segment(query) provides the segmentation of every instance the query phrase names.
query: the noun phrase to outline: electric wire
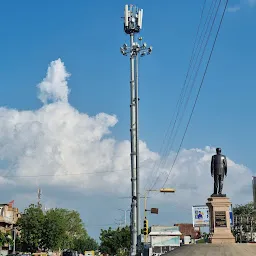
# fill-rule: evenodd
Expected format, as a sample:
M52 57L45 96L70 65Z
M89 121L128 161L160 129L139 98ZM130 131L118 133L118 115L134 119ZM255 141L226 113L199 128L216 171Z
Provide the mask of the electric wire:
M201 46L204 41L208 28L207 29L204 35L203 40L201 40L202 36L202 34L207 23L208 27L215 7L215 4L213 8L213 3L217 3L215 2L217 1L213 0L210 8L208 12L207 17L202 30L200 34L199 39L197 38L202 24L202 19L205 7L204 5L203 7L199 23L195 41L191 56L190 62L186 76L183 86L179 101L179 106L175 119L170 136L169 137L169 146L166 148L165 153L162 157L162 158L158 167L158 169L164 164L162 163L166 164L167 158L168 153L170 149L170 145L171 145L171 149L175 139L177 131L175 134L175 137L173 138L174 129L182 106L183 101L185 97L185 94L188 88L188 85L186 85L187 80L192 66L192 64L195 58L195 54L198 47L198 46L202 47ZM160 176L160 172L156 179L151 186L150 190L151 189L155 186ZM208 24L207 22L209 17L210 17ZM196 59L197 60L198 58L199 52ZM198 42L197 46L196 44L197 40ZM191 79L191 75L189 81L189 83ZM171 142L171 139L173 139L173 142ZM193 72L194 68L194 66L192 70Z
M113 223L111 224L85 224L85 227L111 227L116 226L119 224Z
M228 3L228 0L226 0L226 2L221 18L216 35L212 46L211 50L206 66L202 79L200 84L196 98L191 112L190 115L189 119L187 123L186 128L184 133L176 155L171 168L169 172L163 185L163 188L167 182L175 164L179 155L181 148L187 132L189 126L195 109L203 83L211 60L212 54L214 50L219 33L225 14Z
M202 63L205 51L207 47L211 34L216 17L220 6L221 0L220 0L215 15L214 19L210 28L210 30L204 46L203 49L195 75L191 85L184 107L183 105L183 110L179 120L178 119L178 117L182 108L182 105L178 112L176 116L172 132L174 131L174 128L178 120L178 124L172 140L167 149L167 152L170 152L173 148L179 129L187 108L187 106L192 94L192 91L195 85L196 79ZM206 30L204 34L203 39L201 42L200 47L201 48L204 41L206 37L209 27L211 19L212 18L217 1L213 1L212 3L215 3L212 10L211 14L210 13L210 9L208 14L212 15L211 16L207 24L207 20L204 25L205 28L206 22L207 26ZM162 158L162 168L165 168L168 159L166 153L166 156ZM160 173L151 188L152 190L154 186L155 186L160 177ZM195 63L197 61L200 54L200 50L197 55ZM191 73L189 80L188 84L189 84L192 78L192 74ZM195 64L192 70L192 72L194 71L196 64ZM189 86L187 85L186 90L186 92Z
M0 176L3 178L27 178L44 177L54 177L71 176L89 175L102 174L103 174L119 172L129 171L131 169L123 169L121 170L117 170L103 171L91 172L73 173L54 174L48 174L30 175L6 175Z
M175 109L176 110L177 108L179 113L179 109L182 102L183 95L185 88L186 83L192 64L194 60L194 52L196 51L197 47L196 48L197 37L199 33L202 21L204 10L205 10L206 0L204 0L203 6L200 17L199 23L197 29L195 40L193 46L192 52L189 63L188 71L187 71L185 80L183 84L182 89L179 96L179 101L178 99ZM174 118L175 114L175 112L174 112L170 122L164 136L162 144L159 152L161 156L162 155L163 155L162 151L167 141L170 139L171 135L167 136L173 124L173 126L174 127L177 117L177 115L175 119L174 124L173 123ZM144 189L145 191L148 182L151 178L156 168L157 162L155 161L152 169L151 170L151 175L148 176ZM160 165L161 167L161 160L160 163L158 165L158 170ZM173 129L173 128L172 129L171 133L172 135Z

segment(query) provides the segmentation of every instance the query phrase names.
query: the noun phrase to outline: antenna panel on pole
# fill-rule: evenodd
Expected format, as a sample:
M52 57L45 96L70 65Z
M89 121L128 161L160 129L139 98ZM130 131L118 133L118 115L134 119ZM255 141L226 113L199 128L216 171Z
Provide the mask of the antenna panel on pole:
M140 28L141 30L142 28L142 23L143 13L143 9L140 9L138 15L138 25Z
M128 10L128 5L125 5L124 20L125 18L125 27L128 27L128 15L129 17Z
M142 20L143 10L136 7L137 6L129 5L125 5L124 14L124 32L128 34L139 33L142 26Z

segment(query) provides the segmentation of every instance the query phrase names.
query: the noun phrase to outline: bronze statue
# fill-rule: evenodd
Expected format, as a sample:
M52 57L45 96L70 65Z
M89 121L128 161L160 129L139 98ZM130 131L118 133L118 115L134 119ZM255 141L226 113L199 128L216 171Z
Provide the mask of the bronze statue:
M212 156L211 165L211 176L214 177L214 194L222 195L222 194L224 175L227 176L227 163L226 156L221 154L221 148L217 148L216 151L217 154Z

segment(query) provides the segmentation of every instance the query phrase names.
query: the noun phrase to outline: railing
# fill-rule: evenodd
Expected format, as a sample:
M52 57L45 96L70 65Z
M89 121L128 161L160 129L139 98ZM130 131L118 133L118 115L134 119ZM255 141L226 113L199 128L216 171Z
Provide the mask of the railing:
M243 243L252 242L256 242L256 218L250 215L242 215L244 216L239 215L238 216L234 216L234 223L232 229L232 231L235 237L236 241L236 242Z

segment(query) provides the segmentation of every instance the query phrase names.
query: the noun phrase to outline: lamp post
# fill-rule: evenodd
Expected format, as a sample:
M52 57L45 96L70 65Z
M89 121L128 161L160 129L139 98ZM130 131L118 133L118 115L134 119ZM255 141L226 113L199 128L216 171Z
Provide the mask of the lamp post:
M147 211L149 211L154 214L158 214L158 209L156 208L151 208L151 210L147 210L147 196L149 192L153 192L168 193L175 193L175 189L171 188L161 188L163 189L154 190L150 189L152 190L146 190L144 194L144 220L147 219ZM144 235L144 242L147 242L147 235L148 234Z
M159 190L146 190L144 196L144 218L146 217L147 207L147 198L148 198L147 196L149 192L153 192L168 193L175 193L175 189L171 188L163 188Z

